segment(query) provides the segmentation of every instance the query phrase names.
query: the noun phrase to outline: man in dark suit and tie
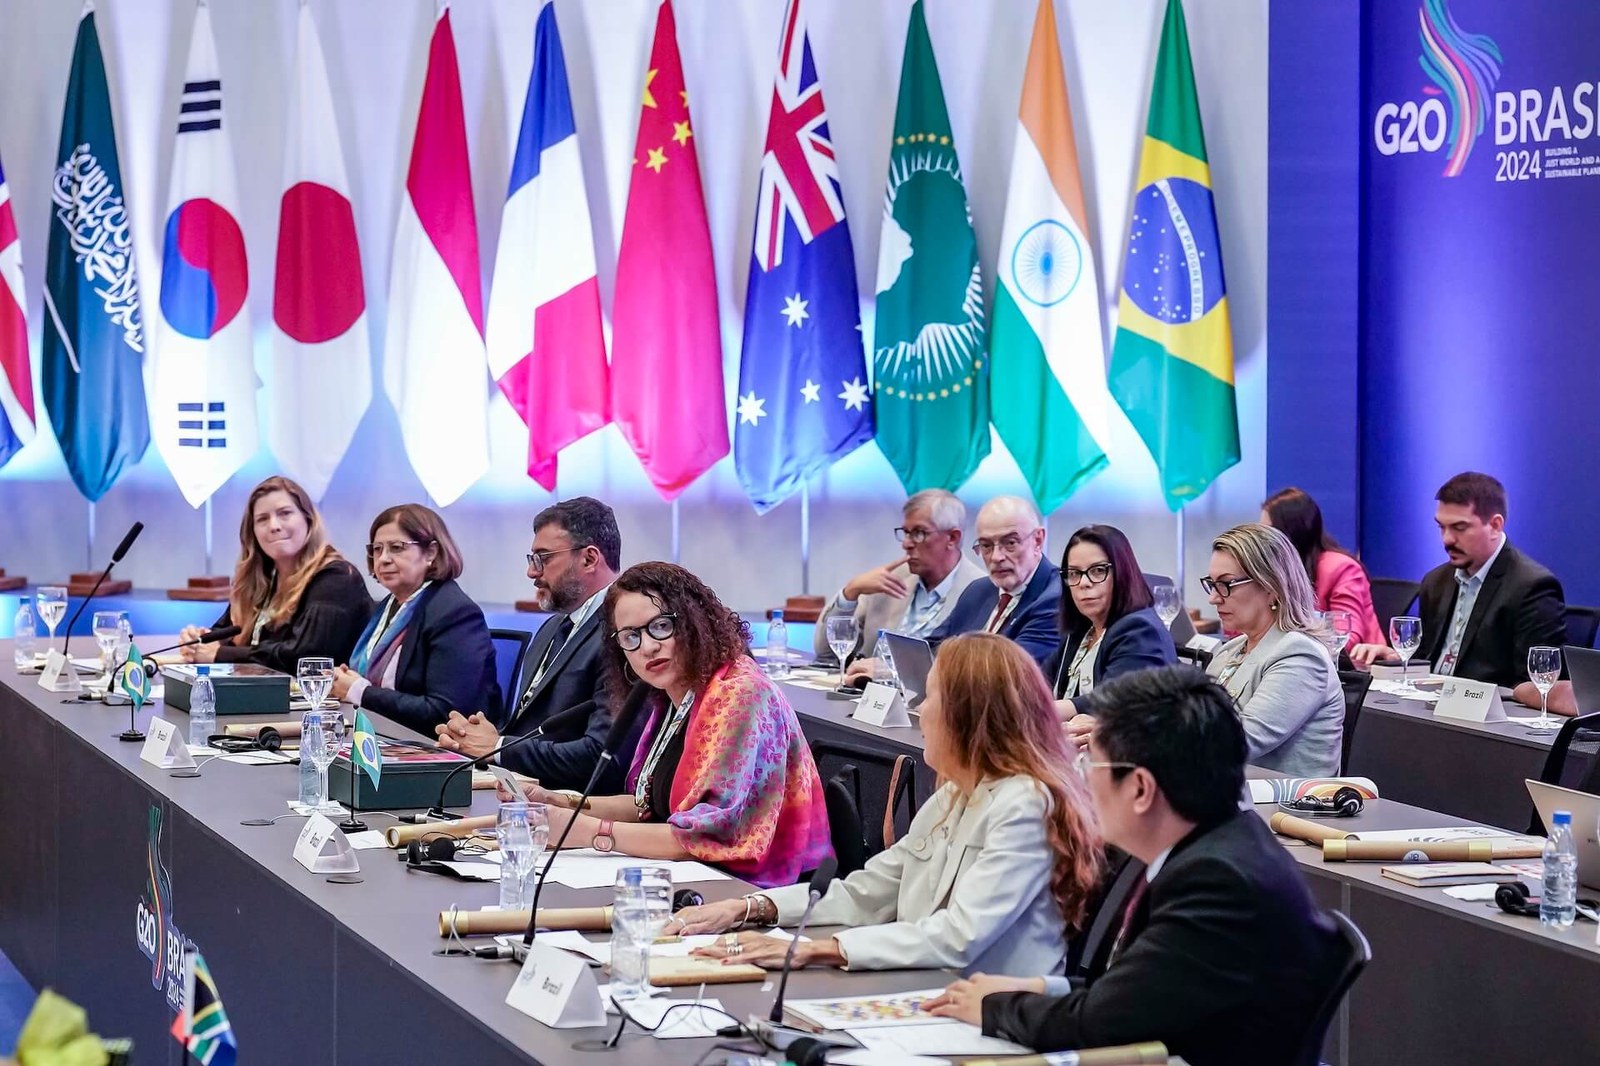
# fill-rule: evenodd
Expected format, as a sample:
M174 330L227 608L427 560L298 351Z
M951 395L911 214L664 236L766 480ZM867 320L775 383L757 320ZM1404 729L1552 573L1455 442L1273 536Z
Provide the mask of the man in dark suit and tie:
M1538 705L1538 695L1528 679L1528 648L1538 645L1560 647L1565 643L1565 609L1562 585L1551 572L1510 544L1505 532L1507 495L1500 481L1483 473L1467 472L1452 477L1437 492L1436 520L1448 560L1423 577L1419 600L1423 639L1414 659L1429 664L1435 672L1526 690L1516 694L1520 701ZM1351 651L1352 661L1365 667L1376 661L1399 662L1399 655L1383 645L1360 645Z
M1331 921L1316 910L1296 865L1254 810L1240 810L1247 742L1232 700L1221 686L1190 667L1176 665L1125 675L1095 690L1090 697L1097 723L1080 762L1106 838L1145 865L1111 926L1111 942L1085 980L977 976L954 984L930 1004L933 1013L982 1025L984 1032L1047 1052L1159 1040L1193 1066L1297 1062L1310 1024L1342 966L1342 939Z
M947 619L928 639L934 646L954 635L981 630L1008 637L1028 651L1041 666L1055 653L1061 643L1058 621L1062 591L1059 569L1045 557L1046 531L1042 516L1032 503L1017 496L999 496L987 502L976 515L974 550L988 571L989 582L975 581L965 589Z
M620 569L620 535L612 508L590 497L578 497L549 506L536 516L527 574L534 582L540 608L554 613L537 631L528 651L529 684L513 706L504 733L508 736L527 735L558 713L587 703L588 719L506 749L495 757L502 767L536 778L545 788L581 790L594 769L611 722L612 709L603 691L601 656L606 626L602 606L607 590ZM503 741L499 731L480 713L466 718L455 712L437 730L441 746L477 758L488 754ZM597 786L601 794L619 793L637 738L625 738L622 751Z

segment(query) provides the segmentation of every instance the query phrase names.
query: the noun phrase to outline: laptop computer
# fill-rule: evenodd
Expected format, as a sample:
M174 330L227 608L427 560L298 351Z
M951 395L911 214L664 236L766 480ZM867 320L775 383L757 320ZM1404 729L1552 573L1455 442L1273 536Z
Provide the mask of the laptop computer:
M1574 699L1580 715L1600 711L1600 650L1568 645L1563 648L1563 657L1572 686Z
M933 651L927 640L886 631L885 636L898 680L908 708L913 711L920 706L926 696L928 676L933 663Z
M1571 812L1573 835L1578 860L1577 877L1580 884L1600 890L1600 842L1597 838L1597 829L1600 825L1600 796L1529 779L1524 782L1548 832L1554 811L1563 810Z

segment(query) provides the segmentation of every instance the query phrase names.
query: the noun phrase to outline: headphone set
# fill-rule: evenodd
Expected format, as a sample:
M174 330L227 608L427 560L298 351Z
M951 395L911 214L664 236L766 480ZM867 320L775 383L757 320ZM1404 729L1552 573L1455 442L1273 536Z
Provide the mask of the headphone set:
M209 746L230 754L257 751L277 752L282 748L283 739L277 729L265 725L253 736L240 736L228 734L214 734L209 737L207 742Z
M1348 786L1340 786L1331 797L1308 795L1285 801L1280 804L1281 808L1292 812L1335 817L1353 817L1361 813L1364 808L1364 798L1358 789Z
M1519 880L1500 884L1496 887L1494 902L1501 911L1514 916L1538 918L1540 914L1540 904L1539 897L1532 894L1528 886ZM1586 909L1591 912L1600 905L1589 899L1577 899L1577 918L1592 920L1591 913L1585 913Z

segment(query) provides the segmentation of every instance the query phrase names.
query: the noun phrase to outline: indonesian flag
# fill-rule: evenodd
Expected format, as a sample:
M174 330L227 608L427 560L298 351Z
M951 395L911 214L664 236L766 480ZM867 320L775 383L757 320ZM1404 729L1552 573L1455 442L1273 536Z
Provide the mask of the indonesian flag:
M504 394L529 428L527 472L548 491L555 489L559 450L609 422L608 377L591 224L562 46L553 2L542 9L536 27L534 57L502 220L487 326L488 363Z
M0 167L0 466L32 438L35 428L35 415L25 313L25 304L20 246L7 181Z
M384 386L397 412L408 457L423 486L440 506L451 504L488 470L487 389L479 251L458 67L448 7L438 17L432 39L392 261L384 371Z
M302 485L315 501L323 496L371 400L370 346L360 252L344 162L322 48L309 5L299 6L297 71L291 89L283 191L280 207L273 313L273 397L268 406L268 439L283 471Z
M644 89L615 286L611 388L613 417L663 498L672 500L729 451L716 285L711 244L671 0L660 6Z

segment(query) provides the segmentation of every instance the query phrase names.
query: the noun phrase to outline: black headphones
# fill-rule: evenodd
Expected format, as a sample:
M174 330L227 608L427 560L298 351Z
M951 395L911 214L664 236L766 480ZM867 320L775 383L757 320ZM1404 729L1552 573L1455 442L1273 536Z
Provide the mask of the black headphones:
M240 736L228 734L212 734L207 741L208 746L230 753L258 751L278 752L282 745L282 737L276 728L262 727L255 736Z
M1340 786L1331 798L1312 795L1307 795L1283 802L1280 806L1292 811L1338 817L1352 817L1361 813L1364 807L1364 798L1356 788L1348 786Z
M1540 909L1538 897L1531 897L1529 888L1520 881L1501 883L1496 887L1494 899L1500 910L1510 915L1538 918Z
M414 867L430 861L449 861L454 859L461 845L456 838L444 835L411 840L397 856L397 860Z

